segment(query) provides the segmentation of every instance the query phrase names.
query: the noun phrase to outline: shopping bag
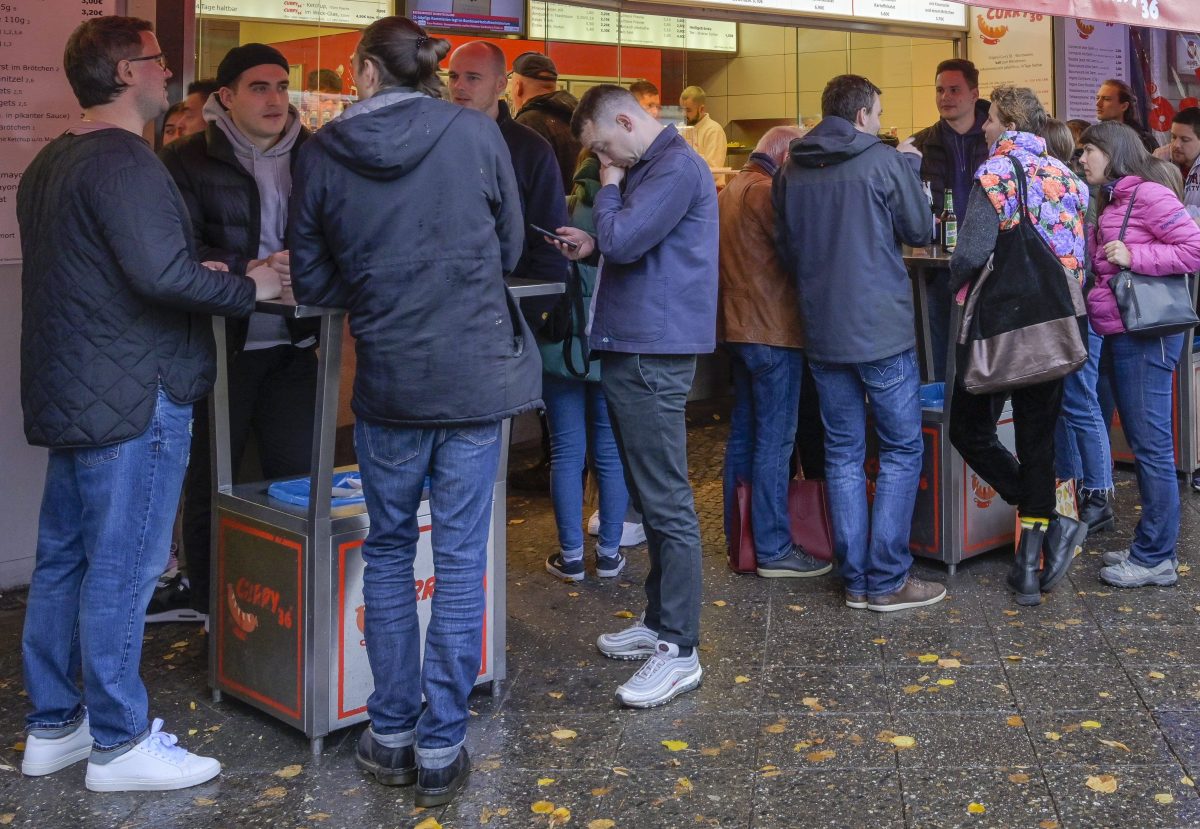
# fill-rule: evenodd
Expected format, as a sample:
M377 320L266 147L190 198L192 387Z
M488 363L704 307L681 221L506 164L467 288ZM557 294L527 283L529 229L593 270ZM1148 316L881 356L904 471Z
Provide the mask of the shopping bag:
M789 516L790 532L793 543L799 545L812 557L824 561L833 561L833 536L824 481L804 479L799 472L789 485Z
M730 569L737 573L756 573L757 563L750 516L751 504L751 489L748 483L739 480L735 488L736 507L732 514L730 531L727 540L728 561Z

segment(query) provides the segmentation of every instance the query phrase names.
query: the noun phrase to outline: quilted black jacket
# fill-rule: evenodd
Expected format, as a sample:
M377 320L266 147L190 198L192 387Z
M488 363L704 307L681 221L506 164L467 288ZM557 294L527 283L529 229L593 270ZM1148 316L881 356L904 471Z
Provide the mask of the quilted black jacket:
M261 213L258 187L254 178L237 159L228 137L216 124L209 122L205 131L171 143L160 151L159 156L179 188L192 220L192 231L200 260L225 262L232 273L244 274L248 263L258 256ZM320 323L317 319L296 320L288 318L286 322L293 344L308 347L315 345ZM246 321L236 320L227 326L228 353L231 357L243 349L248 329ZM294 168L299 149L311 133L302 126L291 151L290 165Z
M216 376L210 314L247 315L254 309L255 289L251 279L213 271L198 265L187 212L177 187L144 139L119 128L68 131L45 146L25 172L16 195L22 250L21 393L26 436L31 444L56 448L103 446L137 437L148 427L160 382L172 399L184 404L204 397Z

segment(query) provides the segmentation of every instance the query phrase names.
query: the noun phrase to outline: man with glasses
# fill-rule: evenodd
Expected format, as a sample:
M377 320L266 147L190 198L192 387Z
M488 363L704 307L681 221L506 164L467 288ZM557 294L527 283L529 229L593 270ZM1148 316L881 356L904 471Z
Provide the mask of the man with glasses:
M149 22L130 17L99 17L79 25L66 44L63 69L83 111L83 120L43 147L24 174L16 197L22 249L21 394L27 440L50 451L22 644L25 686L31 707L22 770L28 776L46 775L88 758L85 786L94 791L179 789L207 781L220 772L219 761L184 751L158 718L149 722L147 693L138 672L146 606L167 558L172 524L190 448L191 404L209 391L215 372L209 314L249 315L257 300L279 296L280 282L274 270L240 277L198 264L187 213L177 188L141 134L146 124L167 110L166 83L171 76ZM83 690L75 683L82 668Z

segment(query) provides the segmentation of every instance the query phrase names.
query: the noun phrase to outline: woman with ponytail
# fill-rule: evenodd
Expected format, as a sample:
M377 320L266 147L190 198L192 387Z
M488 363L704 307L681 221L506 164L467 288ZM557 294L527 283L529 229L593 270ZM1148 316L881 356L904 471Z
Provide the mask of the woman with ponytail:
M366 646L375 685L366 705L371 722L358 743L357 764L386 785L416 784L416 806L429 807L448 803L465 782L471 766L464 746L469 694L480 668L484 619L486 555L504 419L539 406L541 369L536 344L503 281L521 255L524 236L518 192L508 150L493 118L443 100L437 70L450 45L405 18L393 16L367 26L351 61L360 99L305 144L294 175L289 236L294 294L299 303L347 308L357 356L352 406L357 418L355 439L371 526L363 548ZM422 658L413 571L420 533L416 514L428 479L436 585Z

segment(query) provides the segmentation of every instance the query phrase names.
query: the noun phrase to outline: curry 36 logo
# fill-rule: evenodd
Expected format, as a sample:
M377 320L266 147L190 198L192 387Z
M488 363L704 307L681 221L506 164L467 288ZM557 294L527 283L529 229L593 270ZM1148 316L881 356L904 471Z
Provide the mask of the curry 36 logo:
M1078 31L1080 39L1087 40L1094 32L1096 27L1093 25L1085 23L1083 20L1075 19L1075 25Z
M985 45L996 45L1008 32L1010 28L1006 25L1000 25L992 26L987 23L983 14L977 15L977 27L980 33L980 38Z
M971 486L976 507L980 509L985 509L989 507L997 494L996 490L981 479L974 473L971 474Z
M226 604L234 624L232 629L235 636L244 641L248 634L256 631L261 623L258 615L246 609L248 607L263 611L281 627L290 630L294 623L293 606L282 606L280 592L264 585L252 582L244 577L238 579L236 585L227 583Z

